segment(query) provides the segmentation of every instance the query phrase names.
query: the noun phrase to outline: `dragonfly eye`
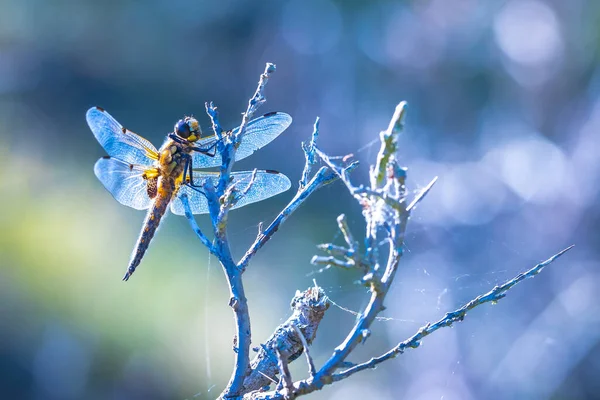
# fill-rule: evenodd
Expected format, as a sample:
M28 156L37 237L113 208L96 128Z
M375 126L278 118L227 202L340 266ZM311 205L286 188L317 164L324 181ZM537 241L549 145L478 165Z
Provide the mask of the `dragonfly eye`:
M200 127L198 122L195 118L189 117L188 116L185 120L191 132L191 133L196 134L201 133Z
M179 120L174 129L175 129L175 133L180 137L187 139L190 135L191 133L190 128L187 122L183 120Z

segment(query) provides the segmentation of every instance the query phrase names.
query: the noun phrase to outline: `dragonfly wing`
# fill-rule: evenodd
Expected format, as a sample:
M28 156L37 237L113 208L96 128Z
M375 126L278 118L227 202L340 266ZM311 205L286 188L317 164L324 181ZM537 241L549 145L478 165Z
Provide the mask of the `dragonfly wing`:
M97 161L94 167L95 174L105 187L119 203L140 210L148 209L152 202L147 192L147 184L142 175L147 167L131 164L108 156L102 158Z
M261 171L257 171L254 182L246 194L240 198L233 208L238 208L248 204L264 200L287 190L291 187L291 182L287 176L276 171L266 170ZM186 192L191 210L193 214L209 213L207 199L203 194L186 185L182 185L179 190L178 194L171 204L171 209L174 214L179 215L185 215L185 210L183 204L179 196ZM253 173L252 171L232 172L233 181L240 192L244 191L251 180ZM207 179L213 180L213 185L217 185L219 175L216 173L194 171L194 184L200 185Z
M181 185L176 195L171 202L171 211L177 215L185 215L185 208L180 196L186 193L189 204L193 214L204 214L209 213L207 198L204 195L188 185ZM196 185L202 181L195 181Z
M125 128L115 120L112 116L102 109L98 107L91 107L86 114L86 119L89 126L98 141L110 156L117 158L131 164L150 165L153 161L158 159L158 153L155 147L147 140Z
M239 147L236 152L236 161L247 157L251 155L257 150L263 147L272 141L288 128L292 121L292 117L286 113L278 112L272 112L264 115L249 122ZM217 153L213 158L201 153L195 153L193 156L193 164L194 168L205 168L221 166L221 156ZM198 140L198 146L205 148L210 146L217 141L215 135ZM232 131L233 135L239 131L239 126Z

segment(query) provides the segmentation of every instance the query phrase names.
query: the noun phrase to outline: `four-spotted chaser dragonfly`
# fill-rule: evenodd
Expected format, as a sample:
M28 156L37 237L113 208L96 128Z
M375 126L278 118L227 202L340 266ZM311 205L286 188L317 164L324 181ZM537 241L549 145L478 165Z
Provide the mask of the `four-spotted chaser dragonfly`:
M196 168L209 168L221 165L221 157L215 149L218 140L215 135L202 138L198 121L191 117L186 117L178 122L159 150L147 140L123 127L110 114L98 107L92 107L86 115L87 122L96 138L108 154L97 161L94 168L95 175L119 203L140 210L148 210L145 220L123 280L128 280L140 263L169 205L172 213L184 216L185 211L180 195L186 194L193 214L209 213L207 199L198 187L208 178L216 185L219 176L217 172L202 171ZM291 124L292 118L286 113L274 112L250 121L235 156L236 160L243 159L272 141ZM272 197L289 189L292 183L285 175L271 170L256 171L252 186L232 208L237 208ZM253 170L231 173L232 181L242 190L251 182ZM239 127L223 134L235 134Z

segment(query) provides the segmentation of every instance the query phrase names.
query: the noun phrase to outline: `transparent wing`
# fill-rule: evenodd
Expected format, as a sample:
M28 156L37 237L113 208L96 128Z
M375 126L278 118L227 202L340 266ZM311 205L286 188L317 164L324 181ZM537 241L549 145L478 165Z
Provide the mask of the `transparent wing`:
M287 190L291 187L291 183L288 177L276 171L264 170L262 171L257 171L256 177L253 184L249 190L236 204L233 208L238 208L248 204L264 200ZM208 213L208 204L205 196L197 191L186 185L182 185L179 190L177 195L173 200L171 204L171 209L174 214L179 215L185 215L185 210L183 204L179 196L184 193L187 194L191 209L193 214L199 214ZM244 190L250 182L253 173L252 171L232 172L233 181L240 192ZM199 186L207 179L211 179L214 185L217 185L218 177L217 173L194 171L194 183Z
M128 163L143 165L150 165L153 161L158 159L158 153L156 149L149 141L134 133L126 129L113 118L110 114L98 107L91 107L86 114L86 119L89 126L98 141L110 156L124 161Z
M146 182L143 178L142 175L147 167L127 163L117 159L108 156L102 158L97 161L94 167L95 174L105 187L119 203L139 210L148 209L152 201L148 195Z
M292 117L287 114L279 112L272 112L264 115L249 122L239 147L236 152L235 160L240 160L249 156L272 141L284 131L288 128L292 121ZM213 158L197 152L193 154L193 164L194 168L205 168L221 166L221 156L217 153ZM205 148L214 144L217 140L215 135L198 140L198 146ZM239 126L232 131L233 135L239 131Z

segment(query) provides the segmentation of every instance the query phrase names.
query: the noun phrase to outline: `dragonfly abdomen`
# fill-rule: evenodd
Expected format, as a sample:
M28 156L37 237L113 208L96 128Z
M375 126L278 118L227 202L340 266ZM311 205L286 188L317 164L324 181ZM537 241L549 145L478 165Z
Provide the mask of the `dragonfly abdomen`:
M123 279L125 282L129 279L139 265L159 225L162 218L166 211L170 201L170 196L162 196L158 195L155 199L147 214L141 231L133 253L126 273Z

